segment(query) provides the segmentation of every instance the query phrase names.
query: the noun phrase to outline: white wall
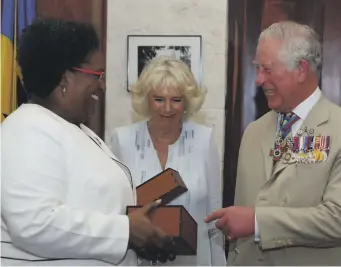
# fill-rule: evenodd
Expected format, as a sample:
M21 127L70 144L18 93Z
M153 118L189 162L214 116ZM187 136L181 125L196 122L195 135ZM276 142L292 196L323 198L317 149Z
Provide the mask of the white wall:
M202 35L203 49L203 84L207 87L208 93L200 115L204 124L214 127L216 143L219 148L221 162L223 158L224 132L224 110L226 79L226 67L227 11L227 0L108 0L107 41L107 70L106 113L105 126L107 131L119 126L133 122L133 113L130 102L130 94L126 91L127 72L126 68L127 50L127 34L171 34L175 35L188 34Z

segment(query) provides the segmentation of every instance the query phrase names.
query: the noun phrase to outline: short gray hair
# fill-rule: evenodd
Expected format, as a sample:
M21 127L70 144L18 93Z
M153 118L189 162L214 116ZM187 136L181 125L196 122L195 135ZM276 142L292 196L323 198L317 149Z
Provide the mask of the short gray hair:
M280 60L287 65L288 69L293 70L298 66L300 60L304 60L308 62L310 68L313 72L317 72L322 62L322 46L319 40L319 36L317 34L313 29L306 25L301 24L291 21L281 21L273 24L262 32L259 38L259 41L266 38L278 38L283 41L283 45L281 50L278 55Z

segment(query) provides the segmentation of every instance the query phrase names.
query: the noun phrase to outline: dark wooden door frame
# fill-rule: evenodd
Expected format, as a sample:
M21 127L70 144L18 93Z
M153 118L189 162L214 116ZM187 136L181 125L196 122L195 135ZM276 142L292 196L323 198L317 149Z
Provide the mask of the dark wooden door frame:
M252 119L249 114L248 109L253 108L256 89L254 83L252 88L244 88L250 86L250 83L245 83L245 75L249 75L248 80L253 80L251 76L255 74L250 65L250 56L253 56L257 45L248 38L258 36L261 30L263 4L263 0L230 0L228 10L228 51L227 74L227 87L225 103L225 117L226 115L225 132L224 167L223 172L224 181L223 186L223 206L225 207L233 205L234 199L235 182L237 171L237 164L239 148L243 131L246 126L246 121L251 121Z

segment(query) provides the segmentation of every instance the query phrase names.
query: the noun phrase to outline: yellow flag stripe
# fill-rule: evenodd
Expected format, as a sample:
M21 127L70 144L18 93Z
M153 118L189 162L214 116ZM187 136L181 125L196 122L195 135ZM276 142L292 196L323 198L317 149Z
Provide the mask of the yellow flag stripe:
M17 48L17 26L18 4L18 0L14 0L14 23L13 42L5 35L1 34L1 123L4 119L4 114L8 115L14 111L17 107L17 72L18 68L16 46Z
M14 46L13 53L14 62L13 60L12 78L13 82L12 81L13 87L13 92L12 94L13 96L11 100L12 100L12 107L15 108L11 111L13 112L17 107L17 35L18 15L18 0L15 0L14 19L14 41L13 48Z
M17 107L13 106L14 99L16 99L16 83L17 82L13 83L14 79L13 77L15 73L13 73L14 64L13 45L10 39L5 36L1 35L1 113L10 114L10 113ZM3 121L3 115L1 114L1 121Z

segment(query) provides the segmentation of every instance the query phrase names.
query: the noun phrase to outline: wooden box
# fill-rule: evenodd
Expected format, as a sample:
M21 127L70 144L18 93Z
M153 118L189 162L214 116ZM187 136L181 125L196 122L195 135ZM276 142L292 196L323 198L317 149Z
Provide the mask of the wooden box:
M160 206L156 208L149 214L152 222L155 225L174 238L176 245L176 250L175 251L176 255L196 255L197 249L197 223L184 207L180 205L176 205L172 206ZM127 206L127 214L128 214L141 207L142 206Z
M137 205L144 205L152 202L156 200L161 199L162 200L161 204L164 205L168 204L170 202L188 190L179 173L171 168L169 168L153 177L147 181L136 187L137 199Z

